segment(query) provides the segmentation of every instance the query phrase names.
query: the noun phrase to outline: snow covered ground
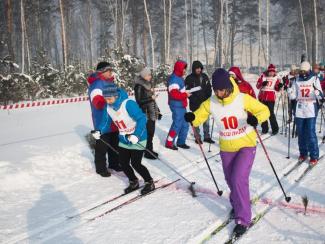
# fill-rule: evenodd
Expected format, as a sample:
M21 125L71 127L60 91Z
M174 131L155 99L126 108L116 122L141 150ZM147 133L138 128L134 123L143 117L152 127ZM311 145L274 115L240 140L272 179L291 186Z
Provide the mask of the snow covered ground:
M193 198L188 189L188 183L180 180L169 186L113 211L116 207L130 199L137 196L137 192L127 195L79 216L78 213L118 196L128 182L123 175L115 173L111 178L102 178L94 173L93 157L85 139L86 135L92 127L88 102L75 103L6 111L0 111L1 128L0 135L0 243L169 243L202 243L213 229L219 226L227 217L230 210L228 199L229 192L223 177L218 145L212 145L210 153L207 145L203 145L220 188L224 190L223 196L219 197L198 148L191 135L188 140L191 150L180 150L176 152L165 149L163 145L171 122L171 115L166 102L166 93L161 93L158 102L164 115L162 120L158 122L154 144L164 161L176 168L190 180L196 182L195 187L198 196ZM301 182L294 182L307 165L303 165L286 177L282 176L297 160L297 139L292 140L291 159L287 159L287 138L280 134L264 140L272 160L285 188L292 197L292 201L287 204L284 200L270 166L260 146L258 146L257 155L250 178L251 198L259 196L259 200L252 206L254 214L265 213L261 220L240 239L237 243L325 243L325 202L323 173L325 168L323 159ZM143 159L157 181L158 186L180 178L157 160L152 161ZM232 222L206 242L211 243L222 243L226 241L234 225ZM309 203L305 216L301 196L308 195ZM107 210L109 213L101 217L94 218ZM325 153L325 147L320 145L321 155ZM282 117L279 113L279 125Z

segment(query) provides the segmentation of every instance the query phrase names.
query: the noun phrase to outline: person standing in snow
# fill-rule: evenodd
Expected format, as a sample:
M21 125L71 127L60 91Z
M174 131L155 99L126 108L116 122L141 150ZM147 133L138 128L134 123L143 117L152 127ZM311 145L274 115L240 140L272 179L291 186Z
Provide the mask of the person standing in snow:
M312 74L316 76L317 76L320 81L323 81L324 77L323 74L320 69L320 65L318 64L313 64L312 70Z
M295 82L299 73L299 69L293 64L291 66L289 74L285 76L282 78L283 82L283 86L285 91L288 91L288 88L291 88L293 83ZM296 102L296 100L292 100L289 96L288 110L289 122L291 122L294 114Z
M106 105L103 114L103 118L101 122L99 131L96 132L99 137L105 127L113 121L119 130L119 145L118 149L119 157L119 161L125 174L129 180L129 186L124 191L126 194L139 189L139 181L135 174L133 168L142 177L145 182L143 189L141 190L141 194L146 194L155 189L155 186L152 178L147 168L141 163L144 151L147 141L146 116L138 105L134 100L129 99L127 94L123 89L119 89L114 83L107 83L103 89L103 95L106 101Z
M288 89L288 93L291 99L296 99L297 102L295 110L295 120L298 137L299 153L300 151L299 161L302 162L306 160L309 155L311 160L308 162L312 165L316 165L318 161L319 155L319 151L318 142L316 134L316 120L318 112L319 107L318 100L324 98L321 88L320 82L317 76L313 75L310 63L306 61L301 63L299 78L298 76L297 80L293 84L291 88Z
M189 106L191 111L193 112L205 101L210 98L212 93L211 84L209 78L203 71L203 64L199 61L194 61L192 65L192 73L185 78L186 91L199 86L201 90L194 92L189 98ZM211 138L209 131L209 118L203 125L204 138L204 142L211 143L215 143ZM202 144L201 138L197 138L194 142ZM198 136L200 134L200 127L195 127Z
M172 113L172 119L173 121L166 140L166 148L174 150L178 150L178 147L185 149L189 149L190 148L186 143L189 128L188 124L184 119L184 114L186 113L187 99L192 95L186 91L183 77L186 73L187 63L179 59L175 64L173 74L169 77L168 82L168 101L170 109ZM174 144L177 138L177 146Z
M158 158L158 153L153 150L153 139L155 131L155 126L156 120L160 120L162 117L158 106L156 102L157 95L155 93L154 86L152 80L152 76L150 68L144 68L140 73L140 74L135 81L135 86L134 88L136 101L140 107L147 117L147 124L146 126L148 135L147 142L147 147L146 145L147 150L144 155L144 157L150 159L154 159Z
M96 72L92 73L88 78L88 92L91 108L93 125L95 132L98 128L102 118L102 112L105 106L106 102L103 96L102 91L103 87L108 83L114 83L114 78L112 68L109 62L101 62L97 64ZM107 125L107 127L103 129L101 137L96 141L95 148L95 162L96 172L103 177L108 177L112 174L107 170L106 159L106 155L108 155L108 168L112 169L116 171L121 171L121 168L118 162L118 155L109 147L102 141L104 141L112 146L116 151L118 147L118 128L112 123Z
M256 97L255 93L251 85L245 80L244 79L240 70L239 67L234 66L229 69L229 73L231 77L235 80L237 85L238 85L240 92L243 93L247 94L253 97L253 98L257 98Z
M270 64L267 71L262 74L258 80L256 85L257 89L260 89L259 96L258 94L258 99L269 108L271 114L269 119L271 126L272 130L272 134L274 135L278 134L279 128L274 111L274 109L276 98L276 92L281 90L280 89L284 86L283 85L278 78L276 74L276 69L274 65ZM262 134L267 134L269 129L268 125L268 121L266 121L262 123Z
M256 133L254 129L258 124L267 120L270 114L269 109L263 104L251 96L247 94L240 93L239 89L235 81L226 70L220 68L213 73L212 80L212 85L215 95L203 103L194 113L190 112L185 114L185 119L194 126L198 126L206 121L211 113L215 120L219 133L220 154L224 173L226 181L230 189L230 202L232 206L236 224L234 229L234 233L239 236L243 234L249 226L251 221L251 210L249 186L249 177L255 156L256 152Z

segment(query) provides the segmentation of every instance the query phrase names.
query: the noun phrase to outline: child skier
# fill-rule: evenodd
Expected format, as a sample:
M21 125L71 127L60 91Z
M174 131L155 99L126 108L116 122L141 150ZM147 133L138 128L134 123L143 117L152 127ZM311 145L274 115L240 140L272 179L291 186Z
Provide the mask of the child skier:
M132 167L141 175L145 182L145 187L141 190L141 194L146 194L155 189L155 186L152 178L147 168L141 164L142 159L147 140L146 117L136 102L128 98L127 94L124 90L120 89L113 83L109 83L104 87L103 92L106 102L104 117L101 124L100 128L105 128L107 124L111 123L112 120L119 129L119 161L125 174L129 180L129 186L124 191L128 193L138 189L139 187L139 182ZM130 165L131 162L132 168Z
M215 95L203 103L194 113L190 112L185 115L186 121L191 122L194 126L198 126L204 122L211 114L214 118L219 130L219 140L221 160L226 181L230 189L230 201L234 211L236 226L233 231L238 236L242 235L250 224L251 220L250 195L249 190L249 177L256 151L256 134L254 129L258 124L267 120L270 114L268 108L260 102L247 94L240 93L237 85L226 70L220 68L215 71L212 77L212 84Z
M256 98L255 92L254 91L252 87L243 77L239 67L234 66L230 68L229 71L230 76L235 80L241 93L249 94L250 95L254 98Z
M279 132L279 128L274 111L274 107L276 98L276 91L279 91L282 87L283 85L278 78L276 74L276 69L274 65L270 64L267 71L263 73L259 79L258 79L256 87L261 90L260 91L258 97L259 101L260 101L268 107L270 111L270 118L269 118L272 130L272 134L275 135ZM262 123L262 133L264 134L268 133L268 122L266 121Z
M174 66L174 70L173 74L169 77L168 82L168 92L169 106L172 113L172 119L173 121L166 140L166 148L174 150L178 150L178 147L185 149L191 148L186 144L186 140L189 128L188 124L184 119L184 115L186 112L187 103L187 99L191 94L185 90L185 85L183 77L186 73L187 63L184 61L178 60ZM177 146L175 146L175 141L177 137Z
M318 100L323 98L323 94L321 88L320 82L317 76L314 76L311 71L311 66L309 62L305 61L301 63L299 78L298 76L297 80L293 84L291 88L288 89L288 93L291 99L296 99L295 118L296 128L298 136L299 152L300 152L299 161L302 162L306 160L309 155L310 159L309 163L312 165L316 165L318 161L319 155L319 151L318 142L316 134L316 120L318 112L319 107Z

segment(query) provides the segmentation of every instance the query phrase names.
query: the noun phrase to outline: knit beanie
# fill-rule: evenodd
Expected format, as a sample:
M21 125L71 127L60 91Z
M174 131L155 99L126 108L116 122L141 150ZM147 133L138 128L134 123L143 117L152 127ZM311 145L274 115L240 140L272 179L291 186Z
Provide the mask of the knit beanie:
M305 62L302 62L300 66L300 70L308 72L311 70L311 66L309 62L307 61L303 61Z
M147 67L145 67L145 69L144 67L140 73L140 76L144 79L146 76L151 75L151 70Z
M212 82L213 90L220 90L227 89L231 89L233 86L230 80L230 76L228 72L224 69L223 68L220 68L216 69L212 76Z

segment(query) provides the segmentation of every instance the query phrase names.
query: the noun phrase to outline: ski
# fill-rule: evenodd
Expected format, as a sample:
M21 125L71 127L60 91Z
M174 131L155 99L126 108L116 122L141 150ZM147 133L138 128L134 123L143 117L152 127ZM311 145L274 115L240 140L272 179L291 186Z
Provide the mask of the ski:
M222 231L227 225L231 223L234 218L231 214L231 212L230 212L225 220L213 230L205 237L204 238L200 243L204 243L210 240L214 236ZM258 196L254 197L256 198L251 199L251 204L254 205L259 201L260 197Z
M132 203L149 195L150 195L160 189L163 189L179 181L181 179L178 179L173 181L162 185L158 187L154 190L145 195L138 195L126 201L125 201L118 205L98 215L91 218L87 219L87 222L91 222L108 214L119 209Z
M295 182L299 182L313 169L319 162L315 165L308 165L308 166L303 172L296 180L295 178ZM321 160L325 155L324 153L318 160Z
M230 237L225 243L226 244L232 244L238 241L242 236L246 234L249 229L251 228L262 219L262 217L271 209L269 208L263 211L264 212L259 213L252 219L251 223L247 229L242 235L238 236L237 237L235 233L232 233Z
M299 161L294 164L290 169L291 170L289 170L282 175L286 177L287 176L301 165L305 160L303 161Z
M74 215L68 216L65 217L68 219L75 219L73 218L79 217L98 208L107 204L115 201L121 198L134 192L135 191L128 193L123 193L119 195L105 201L101 203L95 205L91 207L83 209L82 211ZM161 180L161 179L153 181L155 184Z

